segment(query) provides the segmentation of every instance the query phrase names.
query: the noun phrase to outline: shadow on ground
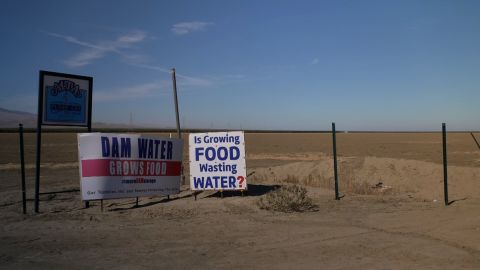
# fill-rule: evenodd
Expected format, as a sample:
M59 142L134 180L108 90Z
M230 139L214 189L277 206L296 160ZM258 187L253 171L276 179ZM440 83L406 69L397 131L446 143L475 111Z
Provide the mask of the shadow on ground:
M255 197L264 195L281 187L281 185L272 185L252 184L248 184L248 188L247 191L244 191L243 196ZM241 197L243 192L239 191L223 191L223 197ZM214 193L205 197L206 198L217 197L222 197L222 192L218 191Z
M111 208L107 210L110 211L118 211L127 210L131 209L148 207L154 205L162 203L166 203L177 200L191 197L194 195L190 193L182 196L178 195L173 195L166 197L164 197L158 200L152 201L145 203L142 204L140 198L138 205L134 202L128 202L120 204L116 203L111 203L113 204L108 205L108 207L126 205L131 205L127 207L121 207Z
M168 198L164 197L157 200L151 201L145 203L141 203L141 198L137 206L135 201L128 200L123 202L110 203L106 205L105 210L111 212L128 210L132 209L148 207L154 205L162 203L166 203L177 200L189 198L194 196L194 192L189 192L188 194L178 195L173 195ZM201 198L212 198L231 197L239 197L244 196L253 197L260 196L264 195L281 187L281 185L274 185L252 184L248 184L248 189L242 193L241 191L223 191L223 195L221 191L213 191L213 193ZM205 191L200 191L196 193L197 197ZM92 201L90 206L94 206L93 201ZM96 204L99 204L98 200Z

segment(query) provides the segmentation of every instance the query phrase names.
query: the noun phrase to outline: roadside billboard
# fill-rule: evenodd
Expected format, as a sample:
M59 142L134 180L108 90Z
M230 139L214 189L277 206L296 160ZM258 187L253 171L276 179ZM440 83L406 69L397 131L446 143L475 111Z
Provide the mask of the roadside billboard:
M91 119L91 111L92 89L93 77L84 76L45 71L40 71L40 83L39 104L42 114L40 119L42 125L71 126L88 126Z
M247 190L244 132L238 131L233 132L193 133L189 135L190 180L191 190Z
M82 200L91 200L162 195L176 194L180 192L181 170L183 141L179 139L152 137L146 137L136 134L78 133L78 138L80 181Z

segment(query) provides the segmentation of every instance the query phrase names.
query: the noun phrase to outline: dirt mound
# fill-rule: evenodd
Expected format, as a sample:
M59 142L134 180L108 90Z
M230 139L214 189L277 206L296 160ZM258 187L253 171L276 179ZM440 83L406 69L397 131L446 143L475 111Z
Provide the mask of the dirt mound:
M441 200L443 196L443 166L435 163L415 160L369 157L350 157L339 159L338 169L340 190L345 193L368 194L373 194L386 192L391 193L405 193L412 194L417 198L425 200ZM333 159L325 156L316 161L300 161L277 166L262 168L256 168L249 180L255 182L298 183L306 185L334 189ZM480 197L480 182L476 180L480 173L480 168L449 166L449 190L451 194L459 198L470 197Z

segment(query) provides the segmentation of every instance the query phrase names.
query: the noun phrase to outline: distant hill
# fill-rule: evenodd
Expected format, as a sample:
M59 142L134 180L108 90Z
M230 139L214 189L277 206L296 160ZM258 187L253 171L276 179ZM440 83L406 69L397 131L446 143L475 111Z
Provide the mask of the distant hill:
M20 111L10 110L2 108L0 108L0 128L7 128L18 127L18 124L21 123L26 127L34 127L36 126L37 118L36 114Z
M35 114L21 111L11 110L0 108L0 128L17 128L19 123L22 123L25 128L36 128L37 124L37 115ZM125 124L111 123L97 122L92 123L93 128L120 128L124 129L133 128L144 128L136 125L132 126Z

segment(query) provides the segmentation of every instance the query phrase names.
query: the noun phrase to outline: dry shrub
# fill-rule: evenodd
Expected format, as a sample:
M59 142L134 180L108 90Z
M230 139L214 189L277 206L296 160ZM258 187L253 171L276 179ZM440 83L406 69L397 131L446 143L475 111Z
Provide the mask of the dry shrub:
M357 178L354 169L346 168L339 176L340 191L344 192L362 195L372 195L380 193L379 190L372 187L372 184L364 180ZM330 189L334 189L334 180L333 176L329 177L325 177L320 175L315 176L310 173L307 177L300 180L296 175L288 174L281 182L292 184L300 184L308 186L319 187Z
M352 180L354 181L349 181L350 180L346 179L347 181L345 181L344 186L345 191L355 194L366 195L372 195L376 193L376 191L368 182L364 181L358 181Z
M350 193L362 195L390 195L395 193L394 189L390 187L386 188L381 186L377 187L372 183L379 182L384 182L380 180L378 181L374 181L370 182L364 179L357 177L354 169L350 168L345 168L340 176L339 183L340 181L340 189L345 192Z
M314 176L310 174L309 175L307 181L307 185L312 186L325 188L330 189L334 189L334 178L333 176L319 175Z
M338 172L339 188L340 192L344 194L373 195L390 195L397 194L398 190L397 187L389 187L387 186L379 187L374 186L380 182L388 183L388 179L373 178L369 179L370 176L366 176L360 173L364 165L364 159L355 159L340 164ZM312 171L311 173L303 175L302 173L296 174L291 172L286 174L276 173L270 168L270 174L260 174L248 179L252 182L256 181L260 182L265 181L269 182L295 184L300 185L325 188L330 190L334 190L334 182L333 171L331 173L320 173L317 171Z
M286 186L283 186L280 188L267 194L266 196L259 199L257 203L260 209L283 212L302 212L312 210L316 207L310 197L308 197L306 188L296 185L290 185Z
M282 181L284 182L292 184L297 184L299 183L299 179L294 175L292 175L288 174L286 178Z

